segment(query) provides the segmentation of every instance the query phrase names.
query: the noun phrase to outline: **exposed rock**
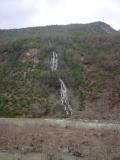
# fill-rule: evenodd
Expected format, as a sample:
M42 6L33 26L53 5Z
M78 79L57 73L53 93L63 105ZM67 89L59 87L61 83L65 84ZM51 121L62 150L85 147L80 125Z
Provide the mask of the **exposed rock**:
M4 55L0 55L0 64L2 64L6 62L5 56Z
M32 49L30 49L26 52L22 54L21 59L21 60L23 63L29 61L34 61L34 63L38 63L39 62L38 57L38 49L34 48Z

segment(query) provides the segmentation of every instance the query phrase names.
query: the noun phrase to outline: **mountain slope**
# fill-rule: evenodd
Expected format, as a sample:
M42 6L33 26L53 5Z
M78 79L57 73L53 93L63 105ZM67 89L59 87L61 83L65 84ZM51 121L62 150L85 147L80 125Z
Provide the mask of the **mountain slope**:
M117 31L112 28L107 24L103 22L93 22L95 23L83 24L79 24L61 25L57 25L42 27L35 27L19 29L1 30L0 31L0 38L5 38L18 37L38 37L42 36L44 38L51 36L59 35L60 36L64 34L66 35L70 33L74 32L81 35L84 34L113 34L117 34L118 31Z
M64 108L61 104L60 97L60 85L58 80L60 76L64 81L68 89L70 103L73 109L73 117L79 118L100 119L119 119L120 115L119 109L120 103L120 35L106 24L99 22L80 25L79 24L63 26L51 26L34 28L30 28L14 30L0 31L0 116L9 117L46 117L65 117ZM55 73L51 73L50 66L50 60L53 51L58 52L58 61L59 65L58 69Z

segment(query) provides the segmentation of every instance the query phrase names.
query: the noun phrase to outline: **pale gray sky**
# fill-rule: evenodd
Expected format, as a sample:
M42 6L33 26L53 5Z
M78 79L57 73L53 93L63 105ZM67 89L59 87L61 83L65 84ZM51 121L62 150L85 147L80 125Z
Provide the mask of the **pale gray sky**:
M81 23L87 23L97 21L101 21L105 22L109 24L114 28L116 29L120 29L120 0L0 0L0 28L19 28L23 27L40 26L55 24L60 24Z

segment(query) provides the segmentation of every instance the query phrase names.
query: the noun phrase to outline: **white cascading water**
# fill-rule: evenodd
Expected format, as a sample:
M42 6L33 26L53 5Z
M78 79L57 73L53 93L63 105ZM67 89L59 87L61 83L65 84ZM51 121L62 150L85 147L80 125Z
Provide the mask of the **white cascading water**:
M60 91L61 97L61 102L63 106L64 104L64 109L66 113L67 117L68 115L72 115L72 109L69 103L68 97L67 88L63 80L59 78L60 85L61 87ZM57 53L53 51L53 53L51 59L51 68L52 72L57 70L58 66L58 57Z
M64 109L66 113L66 115L72 115L72 109L69 103L68 97L67 88L63 80L61 79L59 79L59 80L61 87L60 91L61 95L61 102L63 106L64 104Z
M52 71L56 71L58 66L58 57L57 53L53 51L53 53L51 59L51 69Z

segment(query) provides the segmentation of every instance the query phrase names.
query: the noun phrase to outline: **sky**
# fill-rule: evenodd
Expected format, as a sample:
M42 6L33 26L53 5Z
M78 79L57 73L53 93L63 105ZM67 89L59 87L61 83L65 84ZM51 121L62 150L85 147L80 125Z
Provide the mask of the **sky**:
M39 26L51 25L60 24L83 23L88 23L97 21L101 21L105 22L110 25L115 29L120 29L120 0L0 0L0 29L22 28L26 27Z

